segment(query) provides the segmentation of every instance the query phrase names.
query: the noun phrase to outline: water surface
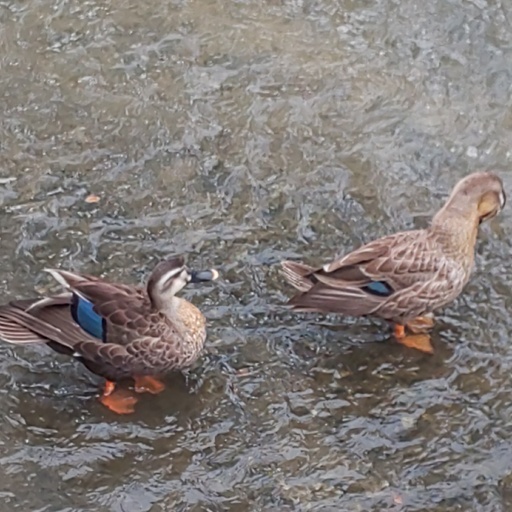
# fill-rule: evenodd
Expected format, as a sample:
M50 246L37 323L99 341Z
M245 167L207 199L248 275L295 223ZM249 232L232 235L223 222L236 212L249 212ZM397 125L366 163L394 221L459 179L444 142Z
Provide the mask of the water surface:
M292 292L279 276L275 264L285 257L321 263L370 239L400 229L425 225L458 179L470 172L490 168L501 173L510 196L512 132L512 7L503 1L331 0L187 0L135 2L131 0L0 1L0 206L0 288L4 299L57 289L42 269L51 266L71 268L126 282L140 283L159 259L170 253L185 252L191 265L214 265L223 272L221 282L184 293L205 311L210 324L208 349L188 379L171 375L167 392L140 402L134 416L115 417L95 400L101 381L80 366L41 347L0 346L0 495L5 510L57 512L260 511L506 511L512 508L511 385L512 380L510 210L481 230L476 273L464 295L441 314L434 334L435 356L424 356L390 342L387 327L380 322L289 314L279 307ZM101 197L94 205L84 201L90 193Z

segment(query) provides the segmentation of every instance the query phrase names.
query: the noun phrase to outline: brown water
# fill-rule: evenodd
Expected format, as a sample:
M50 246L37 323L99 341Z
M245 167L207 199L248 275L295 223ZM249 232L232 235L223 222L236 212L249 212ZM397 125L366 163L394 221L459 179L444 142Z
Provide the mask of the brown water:
M512 125L512 4L503 0L361 0L171 0L136 2L129 0L0 0L0 234L0 289L5 300L55 288L42 268L60 265L126 282L140 282L158 259L170 253L187 252L190 264L217 265L224 278L216 285L188 289L186 295L204 310L210 325L208 350L186 382L181 376L170 377L168 391L140 402L134 416L116 417L96 402L99 380L77 364L42 347L0 346L0 511L156 511L512 511L512 404L510 208L481 231L476 275L463 296L440 316L433 338L437 353L431 358L390 343L386 326L377 322L293 315L279 308L291 291L281 280L274 264L286 257L322 262L363 242L398 229L424 225L457 180L472 170L496 168L511 191ZM86 204L88 194L98 194L100 203Z

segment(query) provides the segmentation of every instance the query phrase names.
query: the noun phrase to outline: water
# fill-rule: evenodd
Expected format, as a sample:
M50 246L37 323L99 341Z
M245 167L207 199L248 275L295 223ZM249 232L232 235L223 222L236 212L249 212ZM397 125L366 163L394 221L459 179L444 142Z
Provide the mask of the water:
M508 511L512 507L511 305L510 209L481 230L476 273L464 295L440 315L433 337L436 355L428 357L391 343L386 325L373 321L289 314L279 307L292 292L277 273L276 262L288 257L319 263L371 239L399 229L425 225L456 181L472 170L496 169L511 190L512 112L511 108L512 8L506 1L273 0L187 0L135 2L128 0L37 0L28 2L0 1L0 88L2 95L0 126L0 287L4 299L57 289L42 269L51 266L71 268L126 282L140 283L161 256L184 251L191 265L214 265L222 271L222 282L186 290L185 295L202 308L209 320L209 348L188 377L170 376L166 393L140 401L134 416L115 417L95 400L101 381L80 366L41 347L0 346L0 496L6 510L151 512L166 511ZM99 203L87 204L88 194L99 195Z

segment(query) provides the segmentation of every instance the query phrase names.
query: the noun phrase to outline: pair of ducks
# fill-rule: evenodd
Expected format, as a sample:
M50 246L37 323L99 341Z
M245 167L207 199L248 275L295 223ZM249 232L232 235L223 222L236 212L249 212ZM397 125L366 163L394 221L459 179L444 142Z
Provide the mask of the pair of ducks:
M15 301L0 307L0 338L14 344L44 343L56 351L76 358L94 373L107 379L100 401L115 413L124 414L133 412L137 397L124 389L115 388L118 380L133 379L135 392L160 393L165 387L158 377L168 372L187 368L200 356L206 337L205 319L197 307L176 295L186 284L213 281L219 276L215 270L195 271L188 269L182 257L174 257L158 264L151 274L145 288L110 283L96 277L59 270L48 270L66 291L56 296ZM454 300L468 281L474 264L474 250L479 224L497 215L505 205L506 198L501 179L492 172L470 174L457 184L446 202L427 229L406 231L380 238L322 267L314 267L291 261L282 262L284 277L298 292L288 303L297 311L331 312L354 316L375 316L394 323L395 338L399 343L429 353L434 352L427 332L433 325L432 312Z

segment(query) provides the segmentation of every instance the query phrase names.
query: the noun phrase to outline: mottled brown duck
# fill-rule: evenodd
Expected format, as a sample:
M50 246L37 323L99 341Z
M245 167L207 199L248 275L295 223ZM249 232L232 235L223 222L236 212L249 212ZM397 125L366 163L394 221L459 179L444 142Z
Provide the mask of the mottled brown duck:
M428 228L401 232L384 237L369 243L344 256L321 267L315 267L291 261L282 262L284 275L288 282L299 291L288 303L292 308L299 311L329 312L352 316L373 316L395 323L394 333L396 340L402 344L431 354L433 350L428 331L433 325L433 312L453 301L462 291L469 279L474 265L474 254L479 225L497 215L505 205L506 198L501 179L493 172L479 172L467 176L458 183L444 205L434 217Z
M126 390L116 388L116 381L133 378L136 392L160 393L165 387L158 377L166 373L188 367L197 359L203 348L206 336L205 318L197 307L175 294L188 284L215 280L219 274L214 270L193 271L186 268L183 257L179 256L160 262L151 274L145 288L113 283L88 275L53 269L47 271L66 289L62 294L48 297L14 301L0 307L0 338L14 344L44 343L56 351L76 358L94 373L107 379L100 401L111 410L120 414L133 413L137 398Z

